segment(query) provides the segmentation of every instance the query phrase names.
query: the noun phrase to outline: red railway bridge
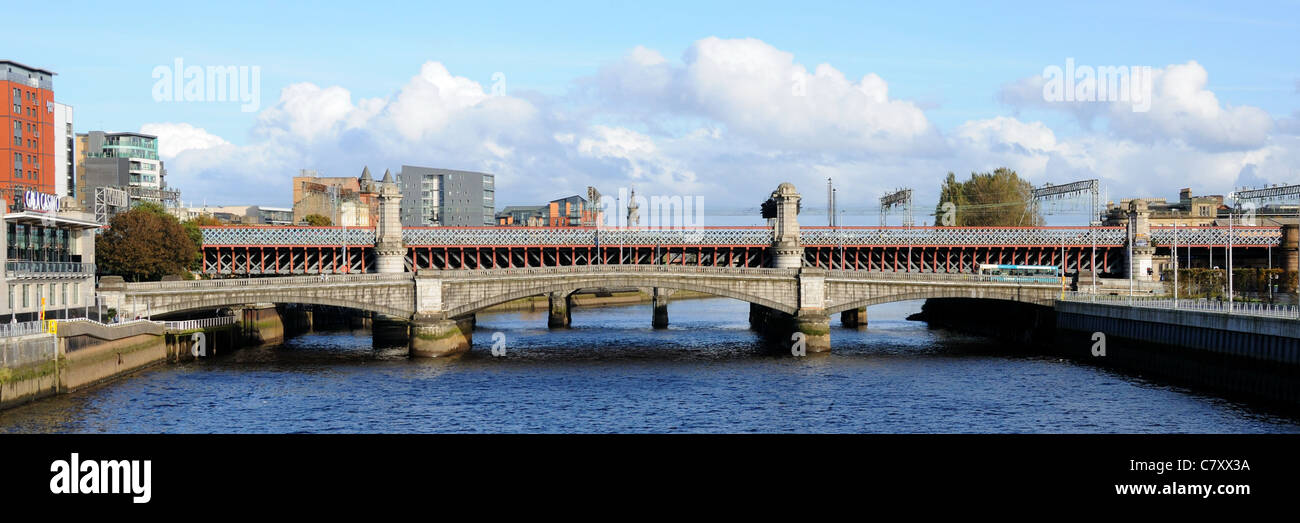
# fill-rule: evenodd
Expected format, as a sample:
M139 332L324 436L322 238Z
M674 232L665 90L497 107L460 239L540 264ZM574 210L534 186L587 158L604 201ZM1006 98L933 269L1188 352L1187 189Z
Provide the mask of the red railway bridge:
M770 226L744 227L658 228L532 227L409 227L401 229L406 271L611 265L671 265L746 268L770 267L773 230ZM799 231L804 266L837 270L937 273L975 273L981 263L1063 266L1067 273L1078 271L1122 276L1126 262L1126 231L1124 227L802 227ZM203 272L215 276L252 276L361 273L376 272L375 228L283 226L216 226L203 228ZM1280 227L1234 227L1223 227L1152 227L1149 242L1167 257L1177 239L1179 263L1182 267L1222 265L1230 245L1239 260L1272 255L1283 239Z

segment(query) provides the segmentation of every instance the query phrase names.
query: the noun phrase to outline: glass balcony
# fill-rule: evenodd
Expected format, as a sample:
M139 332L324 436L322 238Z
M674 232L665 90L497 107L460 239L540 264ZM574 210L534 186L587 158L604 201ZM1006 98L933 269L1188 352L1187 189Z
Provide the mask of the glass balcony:
M96 266L92 263L69 262L26 261L6 261L6 275L11 278L60 277L87 277L95 274Z

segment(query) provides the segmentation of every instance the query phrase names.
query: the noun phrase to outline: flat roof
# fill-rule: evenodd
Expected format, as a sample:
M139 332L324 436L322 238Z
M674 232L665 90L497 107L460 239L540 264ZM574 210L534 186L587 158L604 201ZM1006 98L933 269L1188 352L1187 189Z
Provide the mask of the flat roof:
M28 211L24 211L4 215L5 221L33 225L48 225L52 222L58 225L69 226L70 228L85 229L100 228L103 226L97 222L64 217L43 213Z
M0 60L0 64L8 64L18 66L31 71L45 73L51 75L57 75L57 73L46 69L29 66L15 61L9 60Z

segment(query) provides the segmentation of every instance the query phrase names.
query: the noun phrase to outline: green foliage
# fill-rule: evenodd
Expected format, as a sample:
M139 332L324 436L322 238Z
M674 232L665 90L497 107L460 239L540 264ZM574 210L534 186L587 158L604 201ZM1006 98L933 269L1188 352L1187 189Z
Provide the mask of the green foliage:
M128 211L115 216L101 235L96 238L96 262L102 274L120 276L131 281L157 280L168 274L185 274L199 259L199 245L190 231L160 205L149 203L143 203Z
M972 173L968 180L961 183L951 171L941 186L940 199L935 211L935 225L944 225L943 218L945 214L944 204L949 202L955 205L955 220L949 225L969 227L1008 226L1039 226L1045 223L1036 205L1030 198L1033 186L1027 181L1019 178L1015 171L1007 168L999 168L991 173Z
M317 214L311 214L304 217L304 221L310 226L332 226L332 220L328 217Z
M162 216L166 216L170 215L164 206L156 202L144 201L139 201L132 209L133 211L137 211L149 213Z

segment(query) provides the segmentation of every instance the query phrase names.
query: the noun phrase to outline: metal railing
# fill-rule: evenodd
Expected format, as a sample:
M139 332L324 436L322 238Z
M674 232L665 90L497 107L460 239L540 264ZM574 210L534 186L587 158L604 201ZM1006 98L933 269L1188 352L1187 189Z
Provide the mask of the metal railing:
M1300 318L1300 309L1293 305L1284 305L1244 302L1232 302L1202 299L1180 299L1176 301L1170 296L1137 296L1102 294L1079 292L1065 292L1062 301L1101 303L1109 305L1120 305L1144 308L1197 311L1215 313L1265 317L1288 318Z
M235 323L235 316L219 316L217 317L179 321L165 321L161 322L167 330L192 330L231 325Z
M46 333L48 325L45 321L28 321L26 322L0 323L0 338L15 337Z
M15 277L26 277L60 275L74 275L89 276L95 274L96 268L95 263L10 260L5 265L7 275Z
M342 274L254 278L238 278L203 280L125 283L125 288L128 292L149 291L175 291L221 289L233 288L283 286L310 286L323 284L357 283L379 283L409 281L414 277L414 273L407 272L403 273Z

